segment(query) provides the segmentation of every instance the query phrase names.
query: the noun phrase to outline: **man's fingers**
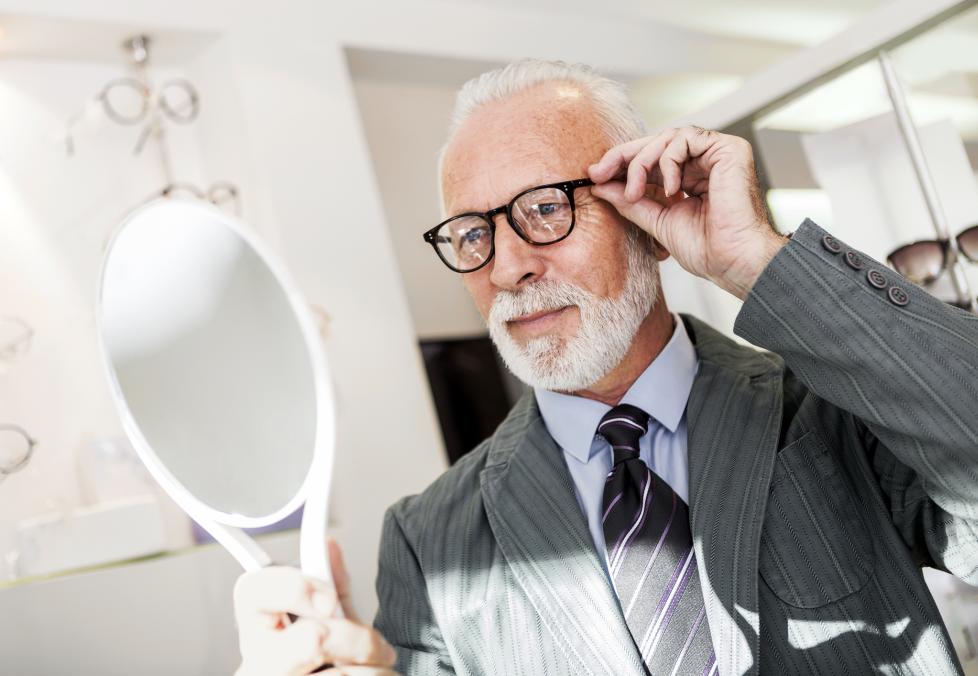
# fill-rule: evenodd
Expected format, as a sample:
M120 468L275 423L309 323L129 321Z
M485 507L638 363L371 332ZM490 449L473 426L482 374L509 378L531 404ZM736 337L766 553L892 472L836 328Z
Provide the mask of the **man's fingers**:
M664 149L682 130L668 129L653 136L645 137L616 146L608 150L600 160L589 168L589 177L596 183L600 184L616 178L626 178L626 197L631 200L638 200L644 192L646 183L655 182L661 179L658 168L659 159Z
M337 596L345 617L355 621L359 621L353 607L348 573L340 546L333 537L327 537L327 547L331 572Z
M626 178L625 198L632 201L640 200L645 191L645 183L661 183L669 196L677 194L685 185L684 175L689 161L707 155L724 137L731 141L725 146L737 152L741 146L750 147L736 137L725 137L717 132L695 127L665 130L656 135L635 140L609 149L601 159L589 168L589 177L599 184L615 179ZM705 162L711 166L716 160L708 155Z
M329 585L304 575L297 569L285 567L268 567L241 575L237 580L234 591L235 608L239 625L249 622L255 613L291 613L295 615L325 619L333 615L337 602L336 591Z
M596 183L602 183L623 174L623 171L638 152L650 141L651 137L643 137L613 147L606 151L600 160L589 167L589 177Z
M646 196L636 201L629 200L625 195L625 185L619 181L614 181L591 187L591 191L594 196L607 201L614 206L620 214L653 236L661 241L658 231L661 213L665 207L656 200Z
M244 661L250 664L250 670L242 673L257 674L268 673L266 667L275 667L275 673L306 674L328 662L323 648L328 629L316 620L300 618L282 630L262 636L256 636L241 642L241 651Z
M394 666L396 655L393 647L375 630L370 627L344 619L334 618L326 622L328 634L322 647L330 662L360 664L387 667Z
M669 130L654 138L639 151L629 164L625 197L631 201L637 201L645 194L647 183L662 182L664 186L665 174L661 170L659 160L663 151L676 137L676 130Z
M676 136L664 149L658 162L663 178L663 184L666 195L670 196L678 192L682 184L683 166L691 155L688 137L688 133L681 133Z

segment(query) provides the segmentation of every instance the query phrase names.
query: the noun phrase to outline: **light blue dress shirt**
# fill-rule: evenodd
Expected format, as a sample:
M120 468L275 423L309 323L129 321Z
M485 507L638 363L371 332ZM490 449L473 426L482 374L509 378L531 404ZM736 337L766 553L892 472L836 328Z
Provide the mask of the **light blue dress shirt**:
M674 315L675 329L669 342L627 391L620 402L636 406L650 414L649 430L640 440L640 455L643 461L667 483L688 505L688 476L686 420L685 409L699 362L695 349L680 318ZM601 519L603 491L606 477L612 467L612 454L610 446L596 431L598 423L611 406L590 399L535 388L535 394L543 420L550 434L562 450L573 480L578 501L587 520L598 554L607 571L607 555Z

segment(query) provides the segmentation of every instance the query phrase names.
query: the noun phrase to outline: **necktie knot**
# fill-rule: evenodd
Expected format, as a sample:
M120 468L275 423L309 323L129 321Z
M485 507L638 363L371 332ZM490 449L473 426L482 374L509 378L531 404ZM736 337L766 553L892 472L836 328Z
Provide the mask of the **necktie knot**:
M604 437L612 447L614 454L614 464L616 465L623 461L639 457L639 440L646 432L648 428L649 415L637 407L627 404L619 404L604 415L598 426L597 433Z

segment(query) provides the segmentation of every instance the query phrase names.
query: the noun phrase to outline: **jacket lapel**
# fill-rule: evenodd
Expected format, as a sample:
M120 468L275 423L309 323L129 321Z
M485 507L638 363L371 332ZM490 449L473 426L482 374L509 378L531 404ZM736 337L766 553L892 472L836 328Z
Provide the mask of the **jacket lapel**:
M516 579L569 661L577 665L581 673L604 674L645 674L644 667L624 620L615 593L599 560L584 517L576 499L571 478L559 448L546 431L532 393L527 393L497 432L481 477L481 488L489 522L501 550Z
M783 362L777 356L741 346L698 320L683 315L701 362L687 405L688 453L691 527L711 633L721 675L757 673L759 656L758 569L759 544L770 482L779 441L783 403L782 382Z

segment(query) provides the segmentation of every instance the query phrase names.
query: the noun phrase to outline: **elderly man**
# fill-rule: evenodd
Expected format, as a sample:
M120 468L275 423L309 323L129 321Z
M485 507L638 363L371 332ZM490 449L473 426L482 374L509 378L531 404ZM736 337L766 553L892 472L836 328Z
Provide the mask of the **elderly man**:
M806 220L788 239L773 232L759 197L750 145L739 138L697 128L671 129L647 138L623 87L582 67L523 61L484 75L462 88L440 172L446 220L424 234L443 264L461 276L509 368L532 388L495 432L420 495L403 499L388 511L381 547L376 629L330 616L336 596L290 569L273 569L242 577L236 596L244 659L241 673L306 673L324 663L347 665L325 673L380 674L393 667L406 674L527 674L960 673L961 669L919 567L933 566L978 583L978 317L946 306ZM745 300L734 332L769 352L739 345L693 317L671 313L659 288L658 262L671 254L682 267ZM345 577L335 547L338 595L344 601ZM305 616L289 626L285 611Z

